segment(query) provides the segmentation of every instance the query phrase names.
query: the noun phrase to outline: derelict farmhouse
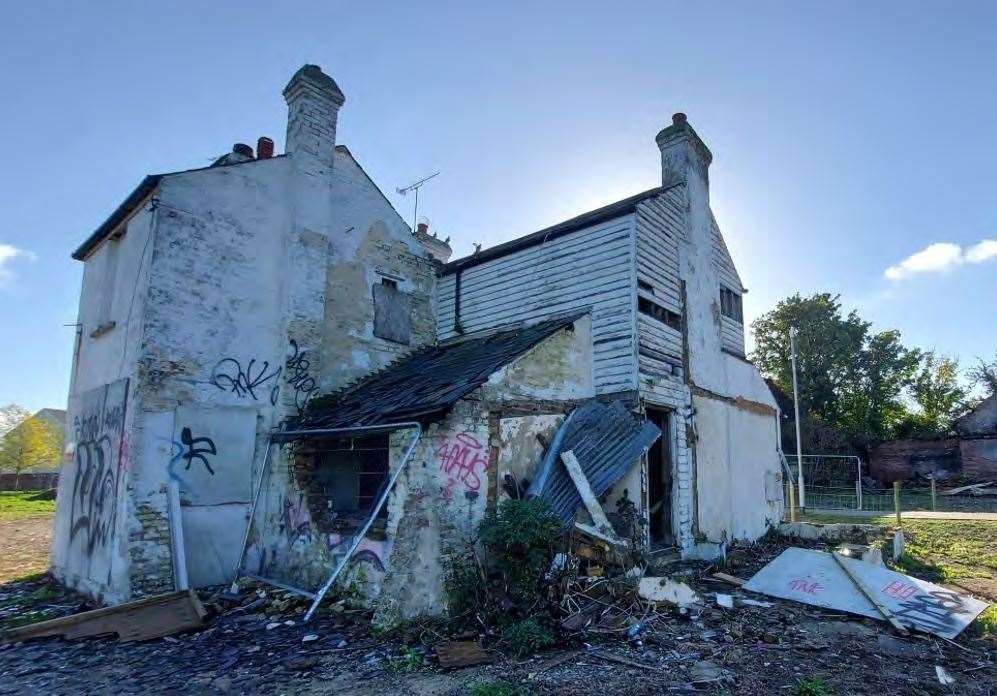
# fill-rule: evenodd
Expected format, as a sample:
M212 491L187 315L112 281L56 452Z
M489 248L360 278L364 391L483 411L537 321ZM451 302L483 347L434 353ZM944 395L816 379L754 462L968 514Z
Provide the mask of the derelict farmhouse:
M335 133L345 94L315 65L299 69L282 92L288 106L286 153L276 154L271 140L236 147L207 168L147 176L72 255L85 264L67 415L67 448L59 483L52 567L57 579L109 604L178 588L226 583L247 574L316 595L338 569L387 611L406 617L443 611L443 563L449 547L472 534L488 509L509 496L544 497L563 521L609 537L628 535L626 510L641 516L644 541L654 548L673 547L685 557L715 557L733 539L756 539L782 516L782 468L776 403L758 371L745 357L741 302L744 289L709 206L710 151L681 113L657 135L662 181L649 190L518 239L451 261L449 245L421 225L413 233ZM606 513L591 524L574 482L580 471ZM566 471L565 452L573 453L576 470Z

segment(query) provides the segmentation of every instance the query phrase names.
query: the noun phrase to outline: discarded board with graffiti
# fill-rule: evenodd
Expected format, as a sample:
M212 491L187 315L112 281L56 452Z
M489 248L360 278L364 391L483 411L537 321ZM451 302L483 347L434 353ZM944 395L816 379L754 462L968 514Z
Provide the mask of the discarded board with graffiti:
M841 565L846 566L876 601L887 609L892 616L905 627L950 639L956 636L988 607L987 603L934 584L863 561L839 557L840 563L829 553L798 548L789 548L768 564L743 585L743 589L825 608L848 612L884 621L884 615L856 585Z

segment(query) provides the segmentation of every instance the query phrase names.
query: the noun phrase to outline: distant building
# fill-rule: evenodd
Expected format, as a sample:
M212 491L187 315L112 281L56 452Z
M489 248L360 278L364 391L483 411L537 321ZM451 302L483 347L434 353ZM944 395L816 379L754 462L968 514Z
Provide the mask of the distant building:
M286 153L274 154L270 139L238 146L207 168L149 176L73 254L84 266L67 426L68 448L59 494L52 568L62 581L111 603L176 587L185 569L193 586L227 582L241 570L314 592L367 521L366 511L391 472L411 457L380 518L373 520L350 566L404 616L441 610L442 558L448 547L474 530L486 511L535 473L543 451L536 435L549 437L578 405L596 399L622 402L631 415L654 422L663 435L646 454L629 454L625 476L606 492L607 506L631 500L648 523L647 544L674 547L687 556L717 556L731 538L757 538L782 516L777 406L756 368L745 357L741 281L710 208L708 172L712 154L681 113L656 138L663 176L655 188L518 239L451 262L449 245L422 228L412 232L346 147L336 143L337 118L346 98L334 81L315 66L304 66L282 92L288 106ZM408 452L413 422L422 434ZM619 442L610 434L603 445L611 453Z

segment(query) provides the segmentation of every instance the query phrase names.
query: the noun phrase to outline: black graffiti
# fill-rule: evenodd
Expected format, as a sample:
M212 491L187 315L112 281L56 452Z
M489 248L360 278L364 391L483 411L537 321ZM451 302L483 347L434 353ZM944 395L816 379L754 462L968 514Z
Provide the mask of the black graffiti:
M273 384L269 396L271 405L276 405L279 388L279 382L278 378L282 370L279 366L273 371L268 373L269 367L268 361L262 361L261 365L257 368L255 359L250 359L244 369L240 362L233 358L223 358L214 367L210 381L214 386L225 391L230 391L240 398L248 396L255 400L259 398L255 390L273 380Z
M290 339L290 346L292 353L285 362L285 380L294 390L295 405L299 413L303 411L308 401L317 388L316 382L310 373L310 361L307 357L307 351L300 351L297 343L294 339Z
M80 415L74 416L74 425L75 441L94 442L104 433L122 433L124 421L124 412L122 406L118 405L109 407L106 406L98 410Z
M943 590L937 590L924 594L920 594L900 604L900 609L893 613L900 621L906 620L916 626L928 630L947 631L957 626L954 615L969 613L968 609L964 606L962 599L957 593Z
M118 477L113 464L115 457L112 438L104 434L95 441L78 441L75 449L76 469L70 506L70 516L71 524L69 536L72 542L80 532L87 532L86 550L90 555L98 545L105 546L113 534L116 518Z
M217 455L216 447L212 439L208 437L200 437L194 438L189 427L183 427L181 433L181 444L185 448L181 453L181 457L186 463L185 470L190 470L192 462L196 459L202 463L212 477L215 473L205 455ZM206 447L196 447L202 444Z

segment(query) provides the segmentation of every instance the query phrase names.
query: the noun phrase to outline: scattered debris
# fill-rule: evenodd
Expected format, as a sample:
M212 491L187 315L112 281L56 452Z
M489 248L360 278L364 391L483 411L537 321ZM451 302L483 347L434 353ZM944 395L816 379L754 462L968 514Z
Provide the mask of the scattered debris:
M939 683L945 686L949 686L955 683L956 680L940 665L935 665L935 670Z
M744 585L747 581L741 578L740 578L720 572L712 573L713 578L724 581L733 585L740 586Z
M974 492L980 489L985 489L994 485L994 481L987 481L989 482L978 483L962 486L955 488L938 492L938 494L947 496L967 492Z
M686 584L661 577L645 577L640 580L638 587L638 595L642 598L652 602L667 602L681 607L685 607L701 601L699 595Z
M879 607L884 607L902 626L952 639L989 605L976 599L910 576L862 562L819 551L790 547L768 564L745 585L744 589L808 604L857 614L881 620L886 616Z
M12 629L6 632L6 640L17 641L50 636L60 636L70 639L111 634L117 634L120 641L146 641L201 627L206 613L196 593L192 589L151 597L115 606L101 608Z
M728 594L724 594L721 592L717 592L717 603L725 609L734 609L734 598Z

